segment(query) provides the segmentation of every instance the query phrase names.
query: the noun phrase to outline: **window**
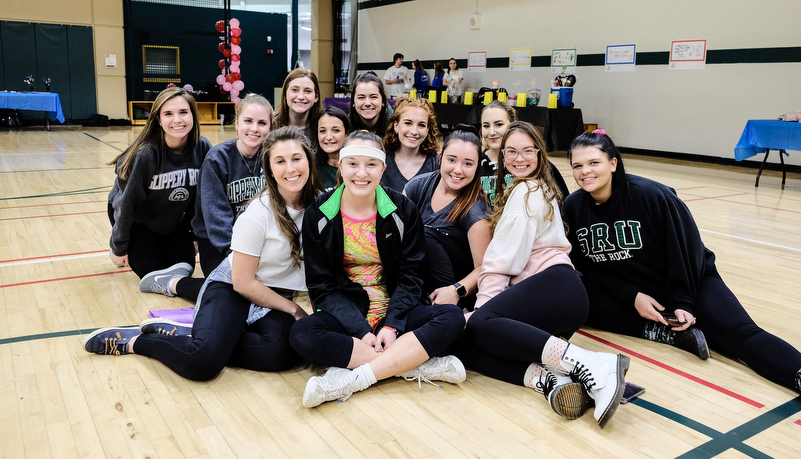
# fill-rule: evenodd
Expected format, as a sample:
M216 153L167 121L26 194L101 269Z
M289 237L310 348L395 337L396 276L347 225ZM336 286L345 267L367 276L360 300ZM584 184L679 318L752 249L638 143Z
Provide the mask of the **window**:
M166 46L143 45L143 72L147 74L180 74L180 53L178 47Z

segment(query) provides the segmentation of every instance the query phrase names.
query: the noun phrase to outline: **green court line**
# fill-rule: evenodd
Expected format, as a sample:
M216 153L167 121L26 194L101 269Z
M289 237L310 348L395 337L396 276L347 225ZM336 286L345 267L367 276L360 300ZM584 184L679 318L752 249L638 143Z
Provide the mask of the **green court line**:
M61 337L77 335L82 335L89 334L98 329L99 328L92 328L90 329L80 329L55 332L14 337L0 339L0 345L13 343ZM127 325L114 328L119 328L129 327L132 325Z
M118 147L102 140L98 138L87 133L83 133L87 136L95 140L113 148L121 152L124 151Z
M734 449L753 458L769 458L772 457L748 445L743 442L775 425L785 419L801 411L801 396L785 403L725 433L720 432L705 425L665 408L642 399L634 399L631 403L665 417L711 438L709 441L677 457L697 459L714 457L729 449Z

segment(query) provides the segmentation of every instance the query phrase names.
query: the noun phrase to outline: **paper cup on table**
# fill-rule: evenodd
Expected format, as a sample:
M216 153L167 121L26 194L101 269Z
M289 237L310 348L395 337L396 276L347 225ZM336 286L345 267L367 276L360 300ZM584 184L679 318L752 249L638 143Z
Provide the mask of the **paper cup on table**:
M443 91L441 92L440 103L445 104L448 102L448 95L446 91Z
M436 94L436 90L430 90L429 93L428 99L433 103L437 101Z
M490 91L484 93L484 105L487 105L493 101L493 93Z
M507 93L501 92L499 92L498 96L498 100L501 102L507 102Z
M412 99L416 99L417 97L417 91L413 89L413 90L410 91L410 98Z
M464 104L467 105L472 105L473 103L473 93L471 92L465 92L464 95Z
M516 106L519 107L526 107L527 93L518 93L517 97Z
M548 103L548 107L546 108L553 109L557 108L558 100L558 94L554 93L550 93L552 94L549 94Z

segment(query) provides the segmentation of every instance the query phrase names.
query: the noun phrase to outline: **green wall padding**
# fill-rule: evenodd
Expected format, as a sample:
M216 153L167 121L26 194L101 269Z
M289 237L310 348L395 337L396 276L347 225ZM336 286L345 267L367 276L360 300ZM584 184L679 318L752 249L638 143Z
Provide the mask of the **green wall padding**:
M95 70L92 28L72 26L67 29L69 56L69 79L72 96L70 101L71 109L75 119L87 119L93 114L97 113Z
M36 91L46 91L46 86L44 81L47 77L51 79L51 92L58 93L60 98L65 118L70 119L74 118L69 101L71 100L72 94L70 87L67 40L67 28L61 25L47 24L36 24L34 28L36 39L35 43L36 49L35 55L39 72L39 77L35 83Z

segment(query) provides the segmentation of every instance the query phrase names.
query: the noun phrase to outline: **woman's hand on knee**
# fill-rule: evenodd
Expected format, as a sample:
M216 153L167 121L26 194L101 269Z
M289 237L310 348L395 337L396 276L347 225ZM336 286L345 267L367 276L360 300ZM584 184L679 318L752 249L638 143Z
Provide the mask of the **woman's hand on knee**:
M661 323L665 325L668 325L667 321L662 317L661 312L665 310L665 308L649 295L639 292L635 299L635 307L640 316L646 319Z
M430 296L430 300L432 304L458 304L459 298L456 287L452 285L447 286L441 287L433 291Z
M296 303L292 302L292 303L295 307L294 311L291 315L296 319L294 320L298 320L307 316L309 315L306 312L301 306Z
M376 352L382 352L387 349L395 342L397 337L394 330L390 328L385 327L381 329L376 337L375 348Z
M376 346L376 337L373 333L369 332L368 333L364 335L361 339L362 342L371 347L375 348Z

